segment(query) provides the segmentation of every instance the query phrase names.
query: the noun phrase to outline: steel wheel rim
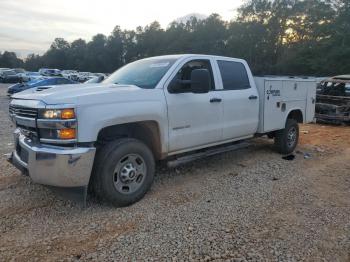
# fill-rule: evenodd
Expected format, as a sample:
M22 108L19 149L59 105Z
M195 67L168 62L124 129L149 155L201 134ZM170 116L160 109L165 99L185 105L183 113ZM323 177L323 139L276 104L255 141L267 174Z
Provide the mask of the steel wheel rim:
M144 181L147 174L147 169L145 161L139 154L128 154L121 158L118 162L114 171L113 181L115 189L120 193L125 194L131 194L137 191L142 185Z
M297 131L295 127L293 127L289 129L287 136L287 144L289 148L290 146L290 148L294 146L296 142L297 136Z

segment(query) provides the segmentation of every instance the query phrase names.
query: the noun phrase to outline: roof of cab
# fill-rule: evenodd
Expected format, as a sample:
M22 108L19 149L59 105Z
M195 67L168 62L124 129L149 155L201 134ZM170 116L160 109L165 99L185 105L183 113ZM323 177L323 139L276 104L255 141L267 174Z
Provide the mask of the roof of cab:
M170 58L168 59L173 58L178 59L180 58L195 57L197 56L211 58L216 58L233 59L242 60L243 62L243 59L230 57L220 56L215 55L197 54L174 54L172 55L167 55L157 56L145 58L143 59L148 59L163 58L165 59Z

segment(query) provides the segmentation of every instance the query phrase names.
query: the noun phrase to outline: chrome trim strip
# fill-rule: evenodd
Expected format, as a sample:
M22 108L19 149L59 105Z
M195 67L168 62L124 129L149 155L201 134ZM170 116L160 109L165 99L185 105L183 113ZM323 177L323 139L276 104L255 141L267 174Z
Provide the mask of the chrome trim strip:
M46 105L45 109L62 109L71 108L75 109L77 107L73 104L53 104L55 105L48 104L50 105Z
M15 121L15 123L23 126L27 126L35 128L36 126L35 118L21 117L23 116L14 115Z
M10 105L15 105L23 107L36 108L45 108L46 104L43 102L39 100L28 100L12 98Z
M53 129L73 128L75 128L77 127L77 123L76 119L63 120L61 119L37 119L37 126L38 128Z
M40 142L45 143L61 144L69 144L76 143L77 141L77 139L68 139L64 140L54 139L50 139L40 138Z

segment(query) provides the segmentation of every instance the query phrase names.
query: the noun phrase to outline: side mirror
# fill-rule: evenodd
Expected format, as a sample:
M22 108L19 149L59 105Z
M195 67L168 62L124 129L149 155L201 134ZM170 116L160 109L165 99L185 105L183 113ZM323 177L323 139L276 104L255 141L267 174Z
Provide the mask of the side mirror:
M210 74L208 70L206 69L196 69L191 72L191 91L194 93L208 93L210 90L210 84L211 86L210 79Z

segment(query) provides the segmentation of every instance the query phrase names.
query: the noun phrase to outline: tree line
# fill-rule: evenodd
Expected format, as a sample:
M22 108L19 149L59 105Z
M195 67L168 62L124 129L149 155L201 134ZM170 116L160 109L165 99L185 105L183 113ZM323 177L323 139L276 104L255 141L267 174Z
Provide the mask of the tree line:
M70 42L62 38L56 38L49 48L43 55L31 54L24 60L18 59L13 52L5 52L0 55L0 67L23 67L29 70L37 70L42 67L65 69L75 69L80 71L103 72L112 72L126 63L145 57L168 54L189 53L220 55L242 58L248 62L255 74L315 75L330 75L350 73L350 0L249 0L238 9L236 18L230 21L225 21L216 13L203 20L193 17L184 23L180 22L173 22L164 30L157 21L143 27L138 27L134 30L123 30L117 25L109 36L101 34L93 36L91 42L80 39Z

